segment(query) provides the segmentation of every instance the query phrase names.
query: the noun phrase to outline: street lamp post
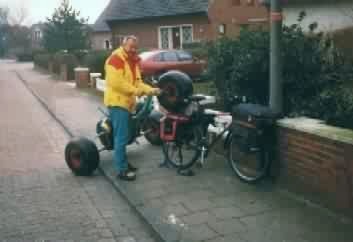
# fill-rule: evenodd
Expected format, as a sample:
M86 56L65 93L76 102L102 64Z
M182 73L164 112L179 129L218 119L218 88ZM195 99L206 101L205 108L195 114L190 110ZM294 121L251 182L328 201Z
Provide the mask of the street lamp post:
M278 112L283 112L283 89L282 72L281 49L282 22L282 13L281 0L271 0L270 13L271 28L270 47L270 101L269 103L271 108Z

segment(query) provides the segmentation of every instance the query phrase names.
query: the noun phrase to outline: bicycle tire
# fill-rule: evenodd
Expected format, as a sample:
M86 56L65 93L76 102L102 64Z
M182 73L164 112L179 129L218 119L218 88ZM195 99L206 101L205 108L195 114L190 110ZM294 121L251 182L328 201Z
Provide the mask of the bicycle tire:
M192 129L193 135L193 145L187 144L183 142L179 141L163 142L162 147L163 153L166 160L166 161L174 167L182 170L187 169L193 166L195 162L200 158L201 152L199 146L202 137L202 133L200 129L201 128L194 128ZM183 158L182 150L183 146L186 148L191 148L191 153L188 157L187 161L185 162ZM181 163L179 159L179 163L172 154L173 153L169 153L175 151L176 150L170 150L173 149L176 148L180 159L180 155L182 156L181 159Z
M268 150L262 144L257 151L253 152L248 152L248 153L240 151L239 146L236 142L237 136L232 136L229 144L228 157L228 161L232 169L239 179L247 183L256 183L260 181L265 178L268 172L270 164L270 154ZM255 171L251 164L246 164L245 167L241 167L241 162L246 163L251 162L251 158L260 164L260 168L256 174L251 173ZM249 159L242 159L239 157L235 157L234 153L237 152L249 156L251 155L251 157L246 157ZM250 172L246 174L246 170Z

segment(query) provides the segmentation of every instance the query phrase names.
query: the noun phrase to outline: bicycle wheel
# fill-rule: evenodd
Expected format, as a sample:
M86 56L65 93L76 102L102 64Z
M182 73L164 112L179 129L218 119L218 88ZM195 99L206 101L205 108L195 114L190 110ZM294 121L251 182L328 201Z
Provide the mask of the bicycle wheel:
M251 151L242 151L236 141L237 137L233 136L230 141L229 147L228 158L229 163L231 167L237 176L243 181L249 183L255 183L259 181L264 178L267 174L268 169L270 164L270 160L269 153L262 144L257 150Z
M197 161L201 154L199 146L202 136L202 131L198 128L193 128L188 135L183 138L176 141L167 142L163 142L163 151L166 161L170 164L179 169L188 169Z

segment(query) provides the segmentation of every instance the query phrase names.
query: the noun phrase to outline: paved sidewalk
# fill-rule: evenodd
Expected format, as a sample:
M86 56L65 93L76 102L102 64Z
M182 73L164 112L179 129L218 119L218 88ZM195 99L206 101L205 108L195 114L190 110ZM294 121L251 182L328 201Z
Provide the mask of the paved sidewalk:
M102 153L101 167L107 176L163 238L168 242L179 241L238 242L292 242L349 242L353 241L352 223L332 215L325 210L312 207L298 201L278 190L274 184L266 183L255 186L242 183L233 175L224 157L214 155L209 158L205 167L197 172L196 177L185 177L177 176L175 170L157 168L162 159L162 154L160 148L151 146L141 139L141 145L133 145L128 148L128 153L130 161L140 167L137 181L133 183L118 182L114 177L111 152ZM51 80L49 76L42 75L28 67L18 70L20 74L29 84L48 104L53 111L75 135L93 136L95 124L101 116L95 109L102 104L99 98L93 97L64 83Z
M102 175L97 173L93 178L76 177L68 170L63 158L64 147L68 140L68 136L39 103L10 69L19 65L0 60L0 101L1 105L0 132L0 242L29 242L57 241L98 242L151 242L156 241L151 230L128 204Z

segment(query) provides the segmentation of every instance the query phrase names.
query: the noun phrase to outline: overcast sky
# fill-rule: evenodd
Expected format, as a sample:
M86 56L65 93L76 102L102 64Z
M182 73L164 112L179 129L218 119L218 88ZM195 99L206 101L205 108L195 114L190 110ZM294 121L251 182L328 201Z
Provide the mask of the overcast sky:
M46 17L51 16L55 8L59 6L61 0L0 0L0 6L7 6L11 9L18 9L18 5L19 6L23 5L27 7L29 14L26 24L31 24L35 23L39 21L45 21ZM82 17L89 17L89 23L94 23L97 18L106 6L110 0L70 0L71 5L76 9L80 11Z

